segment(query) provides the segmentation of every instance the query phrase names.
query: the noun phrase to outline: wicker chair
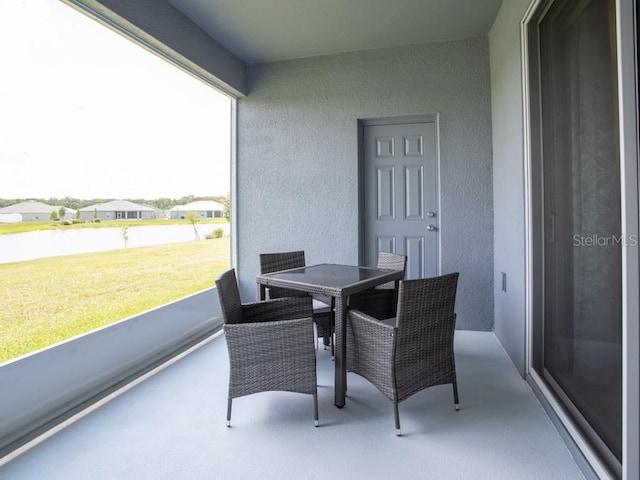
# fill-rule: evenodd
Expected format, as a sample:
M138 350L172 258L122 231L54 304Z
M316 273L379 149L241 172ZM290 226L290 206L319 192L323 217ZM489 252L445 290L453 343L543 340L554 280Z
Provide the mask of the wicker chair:
M230 373L228 393L227 426L230 426L232 399L264 391L285 391L309 394L313 396L315 425L318 426L318 412L316 362L312 316L311 298L285 298L253 303L241 303L234 268L223 273L216 281L216 285L224 321L224 329L230 361Z
M317 338L323 338L324 347L331 346L333 355L334 308L333 299L329 298L313 298L313 317L317 332ZM304 251L294 251L290 252L268 253L260 254L260 268L261 274L302 267L306 265ZM275 287L269 287L267 293L267 299L308 296L307 293L290 289Z
M395 282L390 282L351 296L349 300L349 307L359 310L378 319L383 319L391 317L395 315ZM403 255L381 251L378 253L377 268L396 270L405 272L407 257Z
M458 272L427 279L400 281L397 316L384 320L379 320L358 310L349 310L348 315L347 331L348 339L348 368L368 380L393 402L396 434L401 435L398 404L412 395L430 386L452 383L455 409L459 409L453 342L455 323L454 309L458 277Z

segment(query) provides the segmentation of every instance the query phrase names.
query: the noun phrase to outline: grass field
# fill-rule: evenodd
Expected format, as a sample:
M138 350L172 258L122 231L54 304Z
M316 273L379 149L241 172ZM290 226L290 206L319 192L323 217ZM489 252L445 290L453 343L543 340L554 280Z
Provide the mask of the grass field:
M172 219L160 218L158 219L134 219L128 220L124 219L114 220L104 220L98 223L90 222L86 222L69 225L63 225L58 222L46 221L28 221L13 223L0 223L0 234L6 234L19 233L40 230L56 230L86 228L118 228L136 226L171 225L189 225L192 221L185 219ZM196 224L228 223L227 218L197 218Z
M175 243L166 245L123 249L111 251L49 258L0 265L0 362L10 359L138 313L213 286L216 276L230 266L230 238L224 237L219 239Z

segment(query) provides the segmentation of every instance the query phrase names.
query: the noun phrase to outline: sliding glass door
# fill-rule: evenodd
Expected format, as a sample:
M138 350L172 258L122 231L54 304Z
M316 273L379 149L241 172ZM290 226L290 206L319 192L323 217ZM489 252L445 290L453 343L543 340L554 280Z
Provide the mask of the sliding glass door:
M621 197L615 21L615 2L611 0L555 0L540 18L537 28L537 49L539 129L537 164L537 218L533 218L533 228L538 236L537 267L538 293L536 310L538 316L534 339L535 358L533 367L546 382L575 423L607 461L613 470L619 470L622 452L622 248L625 243L637 242L637 238L623 238L621 231Z

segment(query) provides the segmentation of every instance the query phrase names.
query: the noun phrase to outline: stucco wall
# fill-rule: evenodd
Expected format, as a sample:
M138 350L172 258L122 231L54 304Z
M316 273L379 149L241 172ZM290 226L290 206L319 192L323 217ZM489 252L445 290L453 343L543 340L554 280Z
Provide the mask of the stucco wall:
M493 153L495 281L495 333L520 373L524 375L525 361L525 245L523 111L520 36L520 23L529 4L530 0L504 0L489 36L490 52L492 113ZM503 271L506 275L506 293L501 288Z
M237 212L239 261L238 268L243 297L247 300L255 298L255 277L259 269L258 257L260 252L305 249L307 264L322 262L359 263L358 166L358 119L438 113L441 187L441 272L457 271L461 273L457 308L459 328L489 330L493 327L493 224L489 47L487 37L456 41L327 56L250 66L247 72L249 94L238 101Z

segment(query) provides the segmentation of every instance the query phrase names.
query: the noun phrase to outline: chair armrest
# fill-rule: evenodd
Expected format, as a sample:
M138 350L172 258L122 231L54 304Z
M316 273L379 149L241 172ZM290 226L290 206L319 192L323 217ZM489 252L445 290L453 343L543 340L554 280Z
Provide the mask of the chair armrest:
M311 297L286 297L266 301L246 303L242 304L243 318L242 323L267 322L305 318L311 318L313 314Z
M368 379L386 395L385 379L391 378L391 366L395 343L397 339L396 333L397 329L395 325L397 319L393 318L381 321L356 309L347 311L347 368Z
M375 327L372 328L394 329L396 326L396 317L392 317L384 319L379 319L357 309L348 309L348 315L350 320L358 322L366 322L371 324Z
M366 341L376 341L376 339L389 338L387 337L393 336L396 329L396 318L394 317L388 319L382 320L377 319L374 317L356 309L350 309L347 314L348 318L347 321L351 323L351 328L356 336L362 336L366 337Z

